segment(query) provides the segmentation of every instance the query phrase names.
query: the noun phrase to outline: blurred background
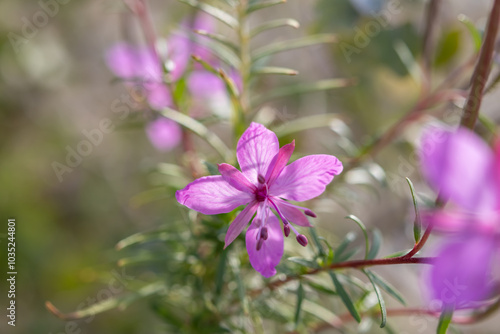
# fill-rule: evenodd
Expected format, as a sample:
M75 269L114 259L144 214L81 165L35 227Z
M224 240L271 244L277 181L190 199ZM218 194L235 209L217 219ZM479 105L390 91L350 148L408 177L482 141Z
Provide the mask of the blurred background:
M180 152L158 153L146 138L142 114L127 105L128 92L122 84L116 81L104 62L104 54L110 46L125 39L144 44L138 21L119 0L97 1L25 1L3 0L0 5L0 211L2 219L0 268L6 268L6 218L15 218L17 223L17 320L15 329L7 325L4 316L0 324L1 333L169 333L162 318L153 313L148 299L80 321L64 321L49 313L44 304L49 300L63 312L71 312L134 289L136 282L147 282L154 271L140 271L116 265L121 256L114 246L122 239L135 233L152 230L182 217L183 212L173 197L173 190L184 186L183 181L166 177L157 171L157 163L176 163ZM265 77L256 85L255 93L292 83L308 83L331 78L356 78L356 85L323 92L295 95L270 102L266 106L273 109L270 124L279 130L282 123L307 115L341 114L342 121L320 129L308 130L282 139L295 139L302 154L327 153L346 158L348 154L338 144L340 134L360 146L385 130L414 105L420 93L411 64L420 58L426 1L410 0L288 0L286 4L256 13L249 22L254 25L274 17L292 17L301 23L300 29L280 28L256 38L254 48L314 33L336 33L344 43L316 46L279 54L270 61L272 65L296 68L300 74L294 77ZM360 182L360 174L344 175L331 190L315 203L319 230L335 244L356 227L342 218L348 214L356 214L370 228L380 228L385 240L380 254L385 255L412 247L412 204L404 177L413 178L419 191L433 195L419 180L418 166L410 159L416 130L410 127L399 140L379 154L373 164L373 176L385 171L388 182ZM479 30L484 27L491 1L447 1L442 2L434 41L433 86L473 54L473 40L464 24L456 19L464 13ZM191 8L173 0L150 0L157 35L166 36L177 28L183 18L193 13ZM419 267L399 266L374 269L402 291L411 306L423 305L418 277ZM57 170L86 138L85 134L100 128L103 119L109 119L113 128L83 156L58 175ZM396 333L433 333L436 320L419 317L390 318ZM477 325L456 327L460 333L496 333L499 315ZM456 124L460 116L458 106L450 105L438 112L450 124ZM483 112L499 121L494 95L485 99ZM213 128L221 137L228 140L229 125L224 122ZM5 278L0 282L2 310L7 304ZM212 151L205 154L206 160L214 164L222 162ZM129 115L121 120L113 110L118 105ZM465 75L457 87L466 87L467 79ZM218 31L225 34L224 25L217 25ZM367 38L366 29L375 29Z

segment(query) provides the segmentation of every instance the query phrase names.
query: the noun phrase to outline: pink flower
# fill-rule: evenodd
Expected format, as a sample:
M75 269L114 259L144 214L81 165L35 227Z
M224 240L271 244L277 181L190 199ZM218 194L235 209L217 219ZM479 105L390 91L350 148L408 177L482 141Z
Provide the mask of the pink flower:
M282 219L284 235L288 236L291 229L296 235L297 241L303 246L307 245L307 238L296 230L290 223L306 227L311 226L306 216L316 217L314 213L306 208L291 204L288 200L297 201L306 201L322 194L327 186L343 169L341 162L335 157L330 155L312 155L301 158L287 166L295 146L294 142L279 148L278 136L260 124L252 123L239 140L237 147L237 158L242 172L230 165L224 163L219 165L221 175L202 177L190 183L183 189L176 192L176 197L179 202L189 208L209 215L229 212L242 205L247 205L237 216L230 225L225 238L225 247L231 244L244 229L254 216L246 235L246 246L252 266L266 278L276 274L275 268L283 254L283 236L279 222L273 211Z
M423 217L428 224L433 224L436 230L447 233L446 242L439 250L434 264L426 275L432 298L437 299L447 306L458 308L473 307L477 302L489 297L492 290L491 277L493 260L498 247L498 240L500 229L500 149L495 153L482 139L468 129L459 128L455 133L433 128L425 133L422 144L423 149L421 153L422 171L428 181L443 199L450 201L455 206L441 210L423 212Z
M182 136L182 132L179 126L175 122L165 118L158 118L158 119L150 123L146 126L146 132L149 139L152 144L157 150L165 152L169 151L178 145L180 141Z

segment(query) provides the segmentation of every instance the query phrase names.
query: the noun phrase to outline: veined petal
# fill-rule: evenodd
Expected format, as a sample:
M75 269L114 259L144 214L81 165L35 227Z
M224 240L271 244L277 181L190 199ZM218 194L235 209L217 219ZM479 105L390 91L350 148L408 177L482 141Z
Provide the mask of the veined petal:
M492 265L496 249L494 239L491 235L479 234L472 235L468 233L448 242L439 250L432 266L430 266L426 275L426 284L430 291L430 296L431 300L437 300L442 302L445 306L460 309L474 307L475 303L488 298L492 288L491 279Z
M176 198L180 204L187 206L189 208L207 215L225 213L229 212L242 205L249 203L253 199L250 194L240 191L230 185L219 175L214 176L208 176L200 178L190 183L184 189L176 191Z
M246 208L241 211L230 225L226 234L225 239L225 244L224 249L228 246L234 241L247 225L250 220L254 214L257 210L258 206L258 202L251 202Z
M260 250L256 250L260 231L259 226L260 228L259 220L255 219L250 226L246 234L246 246L250 262L253 268L265 277L270 277L276 274L276 270L275 268L279 263L282 257L284 250L284 240L279 221L273 214L270 214L267 224L268 232L268 238L264 241Z
M262 125L257 123L251 123L238 142L237 149L237 157L242 173L246 176L248 180L256 185L258 184L258 175L265 176L271 162L279 150L279 144L278 139L274 132L270 131Z
M276 179L280 174L287 164L290 158L293 153L295 146L295 142L294 140L289 144L285 145L279 149L278 153L273 159L269 167L265 176L266 181L269 187L273 184Z
M225 181L238 190L252 194L257 189L256 186L249 182L247 178L236 168L228 164L223 163L218 165L218 169Z
M496 209L500 201L497 186L493 181L495 177L493 152L484 141L468 129L460 128L455 132L451 132L436 128L432 128L424 132L420 154L423 173L427 180L444 199L448 199L465 209L473 211L491 211Z
M283 216L291 223L301 226L308 227L312 227L309 221L303 212L291 204L277 198L272 198L272 200L278 208Z
M334 156L328 155L310 155L299 159L284 168L279 176L271 187L269 191L271 195L295 201L305 201L318 196L323 193L327 185L333 180L334 176L340 174L343 169L342 163Z

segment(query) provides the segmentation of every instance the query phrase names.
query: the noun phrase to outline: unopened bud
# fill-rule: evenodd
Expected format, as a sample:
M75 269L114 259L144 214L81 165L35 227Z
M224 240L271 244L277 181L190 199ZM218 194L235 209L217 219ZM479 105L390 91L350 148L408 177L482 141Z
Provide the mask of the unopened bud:
M262 227L262 228L260 232L260 238L264 240L267 240L268 238L268 228L266 227Z
M306 245L307 247L308 242L307 238L304 235L300 234L298 235L297 235L296 239L299 244L305 247Z
M260 184L264 184L266 180L265 181L265 177L260 174L258 176L258 181Z
M290 228L287 222L285 225L284 223L284 233L285 237L288 237L290 234Z
M315 218L318 216L313 212L310 210L308 209L303 212L308 216Z
M258 251L262 248L264 240L260 238L257 242L256 246L256 250Z

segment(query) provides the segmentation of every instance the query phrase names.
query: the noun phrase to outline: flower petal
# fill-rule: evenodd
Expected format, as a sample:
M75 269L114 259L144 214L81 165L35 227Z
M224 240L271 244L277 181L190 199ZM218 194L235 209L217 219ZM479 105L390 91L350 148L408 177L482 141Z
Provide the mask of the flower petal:
M267 174L265 178L269 187L273 184L276 179L280 174L287 164L290 158L293 153L295 146L295 142L294 140L289 144L285 145L279 149L278 153L273 159L268 169Z
M247 225L250 220L257 210L258 206L258 202L254 202L249 204L246 208L241 211L230 225L226 234L225 239L225 244L224 249L228 246L234 241Z
M147 98L148 102L152 108L156 110L160 110L164 108L172 105L172 98L170 93L166 87L163 83L152 83L145 85L147 92Z
M427 180L444 199L449 199L463 208L473 211L491 211L496 209L500 200L499 190L494 181L494 156L493 152L484 141L468 129L460 128L455 132L451 132L436 128L432 128L424 132L420 154L423 173Z
M279 263L282 257L284 250L284 240L279 221L273 214L270 214L267 224L268 232L268 238L263 243L261 248L257 251L257 244L260 231L259 226L260 220L254 219L246 234L246 246L250 262L253 268L265 277L270 277L276 274L276 270L275 268Z
M301 226L308 227L312 227L309 221L303 212L291 204L277 198L272 198L272 200L278 208L283 216L291 223Z
M118 43L109 49L106 54L106 62L108 66L113 72L116 75L122 78L127 79L140 78L146 81L161 81L161 68L160 63L152 50L151 50L146 47L138 48L126 43Z
M218 169L225 181L229 183L232 186L241 191L246 192L252 194L257 190L256 186L249 182L247 178L236 168L228 164L223 163L218 165Z
M327 185L333 180L334 176L340 174L343 169L342 163L334 156L328 155L311 155L299 159L285 167L273 185L269 189L270 195L296 201L305 201L318 196L323 193Z
M494 254L496 249L493 237L483 234L472 235L469 233L456 239L448 241L439 251L437 256L433 264L428 270L426 277L426 283L430 291L430 296L432 300L436 300L441 302L448 307L454 307L458 309L473 307L475 303L488 298L492 288L491 280L491 271Z
M176 192L176 198L180 204L187 206L189 208L207 215L225 213L229 212L241 205L249 203L253 198L250 194L240 191L230 185L219 175L214 176L208 176L197 179L189 184L183 189Z
M257 179L259 175L265 176L271 162L279 150L279 144L278 139L274 132L270 131L262 125L257 123L251 123L238 142L237 149L237 158L242 172L247 178L251 182L257 185L258 181Z
M155 148L161 151L168 151L177 146L180 141L182 136L182 132L178 124L168 119L160 118L148 124L146 128L147 135L150 141Z

